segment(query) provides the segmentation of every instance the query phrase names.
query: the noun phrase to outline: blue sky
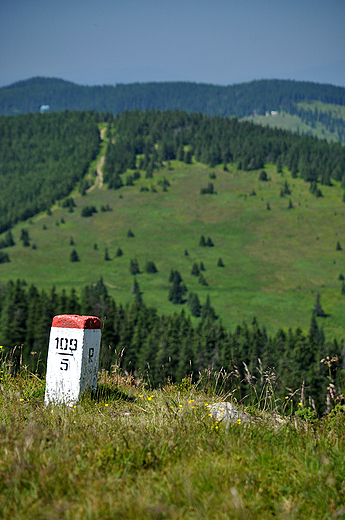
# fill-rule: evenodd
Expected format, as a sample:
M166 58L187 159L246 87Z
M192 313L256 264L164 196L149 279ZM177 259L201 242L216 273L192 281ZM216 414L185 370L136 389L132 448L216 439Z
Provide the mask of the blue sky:
M345 0L111 0L0 0L0 86L35 76L59 77L79 84L92 85L156 81L190 81L226 85L264 78L293 79L335 84L345 87Z

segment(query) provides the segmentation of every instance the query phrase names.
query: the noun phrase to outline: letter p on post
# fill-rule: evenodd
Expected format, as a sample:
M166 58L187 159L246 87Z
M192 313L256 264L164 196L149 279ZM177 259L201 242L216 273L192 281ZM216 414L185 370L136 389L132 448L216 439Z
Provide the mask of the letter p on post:
M53 319L50 335L47 364L45 403L63 404L63 403L71 405L78 401L81 394L88 388L95 390L97 386L97 380L101 333L101 323L99 318L92 316L64 315L57 315Z

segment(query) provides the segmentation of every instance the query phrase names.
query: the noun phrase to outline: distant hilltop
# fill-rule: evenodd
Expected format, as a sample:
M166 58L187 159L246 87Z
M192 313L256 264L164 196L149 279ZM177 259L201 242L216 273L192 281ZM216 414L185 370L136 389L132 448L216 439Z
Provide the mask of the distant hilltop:
M50 111L79 110L90 110L98 112L120 113L126 110L146 109L171 110L183 110L189 113L198 112L210 115L245 117L275 112L282 110L293 114L298 103L315 101L345 106L345 88L323 84L285 80L260 80L227 86L223 86L186 82L169 82L118 84L114 86L81 86L61 79L40 77L36 77L0 88L0 115L14 115L43 110L48 106Z

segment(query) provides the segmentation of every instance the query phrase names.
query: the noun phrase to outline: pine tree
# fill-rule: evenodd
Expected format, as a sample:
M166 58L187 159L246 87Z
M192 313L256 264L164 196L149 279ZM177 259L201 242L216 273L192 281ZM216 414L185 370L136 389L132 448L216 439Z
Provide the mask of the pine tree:
M192 316L196 317L200 317L201 313L201 305L197 294L195 293L190 293L188 300L188 303Z
M140 274L140 271L138 261L136 259L132 260L131 258L130 262L130 266L129 271L130 269L130 274L134 275L139 274Z
M184 254L185 256L189 256L189 254L187 249L185 249Z
M181 276L178 271L174 271L173 276L172 284L173 284L169 292L168 299L170 301L174 304L180 304L184 303L184 298L183 300L184 295L187 291L185 284L182 284L182 280Z
M201 272L198 278L198 281L201 285L206 286L208 286L208 284L202 273Z
M157 273L158 271L156 267L154 262L152 261L147 261L145 267L145 272L151 274Z
M72 251L70 255L70 261L72 262L76 262L80 261L77 251L75 249L73 250Z
M135 277L134 280L134 281L130 291L135 296L135 300L138 304L142 304L142 293L141 293L139 285Z
M211 305L210 298L208 294L207 296L205 304L205 305L202 306L201 315L202 321L205 321L209 316L212 320L216 320L217 319L215 311Z
M207 247L214 247L214 243L212 241L210 237L207 238L207 244L206 242Z
M200 237L199 246L205 247L206 245L205 237L203 235Z
M199 276L200 272L198 266L196 262L194 262L192 268L191 274L194 276Z
M320 299L321 299L320 293L317 293L316 297L316 301L314 309L313 313L314 312L316 316L317 317L327 317L327 315L322 308L321 305Z
M337 241L336 247L336 251L341 251L342 249L342 248L339 241Z
M119 246L116 252L116 257L120 257L123 256L123 252L121 248Z
M71 235L69 245L73 246L74 244L75 246L75 243L73 238Z
M219 258L217 264L218 267L224 267L224 264L221 258Z
M106 261L110 261L109 253L108 252L108 248L105 248L105 253L104 260Z
M201 260L200 265L200 271L205 271L205 268L203 263Z
M127 237L131 238L135 236L133 232L132 232L130 228L127 233Z
M260 181L264 181L264 182L268 181L268 179L267 174L265 170L262 170L259 175L259 179Z
M291 190L290 189L287 181L285 181L284 188L284 194L289 195L291 194Z

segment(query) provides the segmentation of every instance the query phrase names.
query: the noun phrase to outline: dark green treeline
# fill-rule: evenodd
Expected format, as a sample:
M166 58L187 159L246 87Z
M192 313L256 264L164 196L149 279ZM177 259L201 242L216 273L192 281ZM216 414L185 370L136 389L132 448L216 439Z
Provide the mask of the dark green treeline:
M55 201L68 195L85 174L90 163L95 157L99 150L100 137L97 125L98 116L90 112L66 112L50 114L31 114L12 117L0 117L0 233L8 229L17 222L25 220L44 210L48 210Z
M212 314L194 326L184 311L167 316L159 315L156 309L135 301L125 307L115 302L108 294L102 279L94 285L85 287L80 297L73 288L68 294L63 290L59 295L53 287L49 294L33 286L28 287L20 280L1 286L0 339L3 355L11 358L17 367L20 362L30 369L44 373L50 329L53 316L59 314L73 314L96 315L102 320L102 336L101 367L109 371L113 364L119 363L123 370L146 377L152 386L158 386L169 380L177 382L192 373L197 380L199 372L209 368L216 372L223 368L228 373L232 373L237 382L242 379L241 390L244 396L248 386L248 372L259 379L267 377L256 369L261 363L264 371L269 367L274 368L278 378L277 395L284 399L286 387L296 390L301 387L304 380L306 398L313 398L320 412L324 409L326 390L329 383L327 367L319 362L323 357L338 355L339 361L338 372L333 375L340 380L344 366L344 342L327 342L313 317L310 332L306 336L300 329L286 331L280 330L270 338L254 319L252 323L239 325L233 332L228 331Z
M264 168L266 163L273 163L277 165L277 171L281 172L284 165L294 177L300 177L307 182L332 186L332 179L340 181L344 178L343 188L345 184L345 148L339 143L331 143L308 136L299 136L290 132L261 126L248 122L239 122L236 118L214 117L205 116L200 113L190 114L178 111L167 112L145 111L124 112L108 121L108 135L112 136L113 142L108 145L104 169L104 179L111 188L119 189L123 184L120 174L137 167L141 170L145 170L147 179L152 177L154 170L159 170L164 162L177 159L188 164L192 162L192 158L211 167L223 164L225 169L228 163L235 163L239 170L252 171Z

